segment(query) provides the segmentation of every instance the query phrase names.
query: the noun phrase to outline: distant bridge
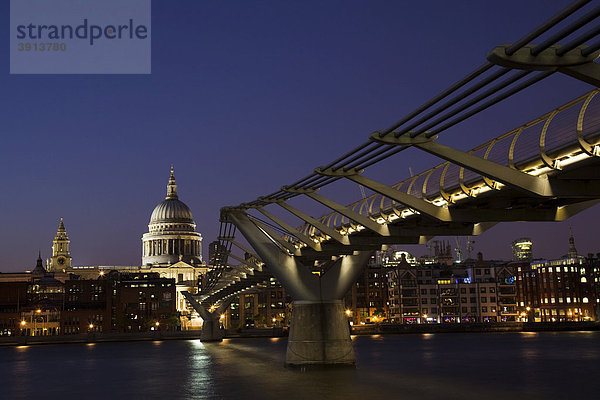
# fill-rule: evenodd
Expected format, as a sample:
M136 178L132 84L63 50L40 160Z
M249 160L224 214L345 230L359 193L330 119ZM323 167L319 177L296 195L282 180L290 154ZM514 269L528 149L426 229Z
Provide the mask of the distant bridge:
M326 165L315 169L311 174L270 194L240 205L221 209L221 228L216 266L199 295L187 297L205 319L204 340L219 339L218 316L234 296L262 283L272 275L278 279L294 301L286 361L290 365L319 364L353 364L355 359L341 300L360 274L372 252L393 244L425 243L437 235L478 235L499 222L518 221L561 221L600 202L600 66L596 61L600 53L599 26L600 6L586 10L589 1L577 1L515 43L494 48L488 54L484 64L390 127L372 133L365 143ZM556 73L563 74L591 85L594 90L546 114L466 152L438 143L438 134ZM415 148L437 156L445 162L389 187L365 174L368 168L409 148ZM376 194L345 206L317 193L319 189L340 180L349 180L371 190ZM290 204L289 199L304 195L332 211L316 219ZM279 208L305 222L297 229L274 211ZM235 240L237 229L252 247L246 247ZM240 249L246 256L236 256L232 248ZM237 266L230 265L233 258L240 262Z

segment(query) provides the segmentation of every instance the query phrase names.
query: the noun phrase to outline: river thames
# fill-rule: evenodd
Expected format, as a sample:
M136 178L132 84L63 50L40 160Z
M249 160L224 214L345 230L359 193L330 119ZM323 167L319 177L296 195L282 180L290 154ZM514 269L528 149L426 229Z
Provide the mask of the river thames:
M418 399L581 399L598 398L600 391L600 332L540 333L514 333L422 334L355 336L353 340L357 356L357 367L328 370L299 371L284 368L286 338L227 339L220 343L201 343L197 340L6 347L0 349L0 399L58 399L71 398L94 399Z

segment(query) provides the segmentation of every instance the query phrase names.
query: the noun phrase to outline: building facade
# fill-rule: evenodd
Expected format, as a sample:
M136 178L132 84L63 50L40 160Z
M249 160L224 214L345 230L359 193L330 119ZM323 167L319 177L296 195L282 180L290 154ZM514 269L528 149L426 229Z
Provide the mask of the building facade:
M513 268L509 265L496 265L485 263L480 252L477 261L451 266L444 264L432 264L422 265L415 262L409 263L403 253L401 262L387 270L388 303L389 307L388 322L405 324L422 323L504 322L515 321L518 316Z
M152 330L176 330L180 327L179 316L176 307L176 289L174 280L160 277L158 273L122 273L115 270L96 279L82 279L74 275L63 281L54 278L52 273L45 270L40 257L33 273L29 274L29 281L0 282L0 336L50 336L64 334L85 334L95 332L136 332Z
M291 316L291 299L277 280L273 277L262 285L234 297L223 315L222 322L223 326L227 329L262 328L281 327L289 325Z
M539 322L587 321L596 319L597 298L593 280L593 271L583 257L574 257L547 261L543 260L535 261L530 264L521 265L517 267L517 288L519 307L521 319L525 321Z

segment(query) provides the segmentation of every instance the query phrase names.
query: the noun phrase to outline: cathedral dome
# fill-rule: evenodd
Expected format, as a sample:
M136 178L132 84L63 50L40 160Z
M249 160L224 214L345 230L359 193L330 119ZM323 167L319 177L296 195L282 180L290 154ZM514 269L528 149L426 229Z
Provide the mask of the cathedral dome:
M171 173L167 187L167 193L165 199L155 207L151 215L148 232L142 236L142 265L171 265L180 261L192 264L198 264L202 262L201 234L195 231L196 226L190 208L178 198L176 181L171 167Z
M163 230L173 228L180 231L181 229L194 231L195 224L191 210L185 203L178 199L177 188L172 168L171 173L167 187L167 193L164 201L158 204L152 212L149 224L150 231Z
M156 206L151 215L150 224L171 223L187 223L194 224L192 212L188 206L180 200L171 198L163 201Z

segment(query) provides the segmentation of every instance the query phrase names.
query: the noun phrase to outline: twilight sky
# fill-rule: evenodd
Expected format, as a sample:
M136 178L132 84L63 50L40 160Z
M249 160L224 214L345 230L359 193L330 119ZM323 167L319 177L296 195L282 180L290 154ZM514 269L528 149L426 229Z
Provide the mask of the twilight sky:
M500 44L513 42L568 4L564 1L494 1L227 1L152 1L152 75L9 75L9 1L0 2L1 27L0 56L2 63L0 109L0 177L5 184L0 196L0 272L30 270L40 248L44 259L50 256L50 245L62 216L69 234L74 265L139 265L142 237L154 206L164 199L170 164L174 164L180 197L192 210L205 247L217 236L219 207L256 199L292 182L365 141L372 131L385 128L484 62L486 52ZM594 88L559 75L508 100L444 133L442 142L465 149L481 144ZM579 253L600 251L594 232L600 211L597 206L561 223L516 223L499 225L475 240L475 251L482 251L486 258L510 258L510 242L519 236L534 238L534 256L552 258L567 253L569 226L573 228ZM417 152L402 152L391 168L380 168L374 176L389 184L408 178L408 167L417 172L440 162ZM347 204L360 197L360 191L355 187L345 189L346 197L336 199ZM424 247L410 250L419 255L427 252Z

